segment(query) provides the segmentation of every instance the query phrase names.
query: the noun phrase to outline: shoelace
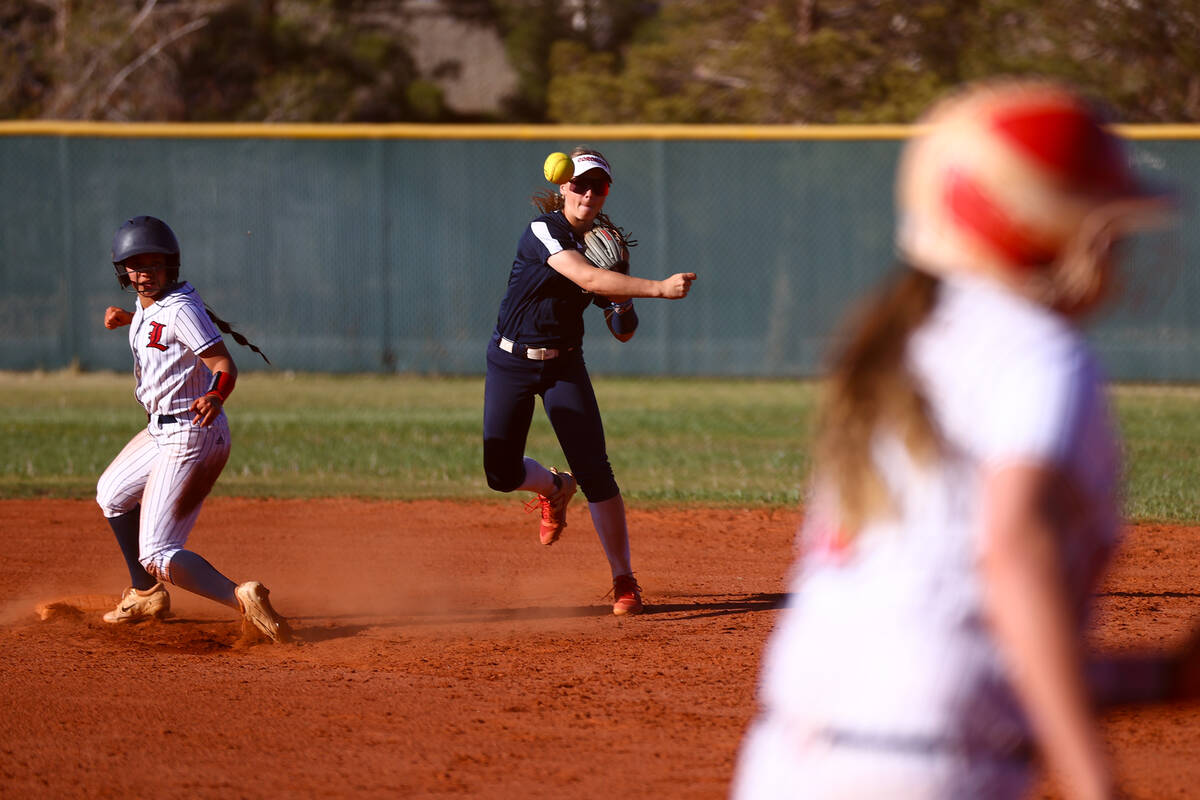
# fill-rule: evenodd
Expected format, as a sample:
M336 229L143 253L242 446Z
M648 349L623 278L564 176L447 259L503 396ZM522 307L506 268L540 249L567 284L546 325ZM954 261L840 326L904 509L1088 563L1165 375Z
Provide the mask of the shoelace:
M524 504L526 513L531 513L540 505L543 519L549 521L552 511L550 499L547 497L539 494L529 501Z
M642 589L636 580L630 580L627 584L622 580L622 589L639 597L642 591ZM617 589L618 585L615 581L612 587L601 599L606 599L611 598L615 601L620 597L617 593Z

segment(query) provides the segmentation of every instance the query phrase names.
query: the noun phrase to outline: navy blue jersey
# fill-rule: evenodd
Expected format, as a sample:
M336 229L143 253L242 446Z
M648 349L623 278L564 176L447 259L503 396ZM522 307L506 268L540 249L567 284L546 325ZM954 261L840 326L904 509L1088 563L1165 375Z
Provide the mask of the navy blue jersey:
M584 332L583 312L596 297L548 266L547 258L568 248L583 252L582 237L577 237L561 211L541 215L531 221L521 237L508 282L506 294L500 306L496 330L499 335L531 347L569 348L581 346Z

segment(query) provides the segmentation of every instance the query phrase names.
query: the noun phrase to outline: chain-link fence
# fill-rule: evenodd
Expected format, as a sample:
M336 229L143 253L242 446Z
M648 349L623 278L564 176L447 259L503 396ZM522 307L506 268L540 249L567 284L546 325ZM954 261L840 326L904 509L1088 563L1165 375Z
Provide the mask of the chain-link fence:
M684 302L639 300L640 331L624 346L605 334L600 310L587 311L586 357L596 372L654 375L802 376L817 374L844 308L892 264L892 176L901 136L832 137L826 132L739 129L724 136L630 135L610 129L438 129L428 132L309 135L290 137L266 127L217 136L189 127L127 136L137 128L0 134L0 175L6 188L0 220L0 369L60 368L129 369L126 336L102 329L105 306L133 304L113 277L109 251L112 234L124 219L141 213L159 216L171 225L181 240L183 271L212 308L266 350L275 368L308 371L479 374L519 235L534 213L529 196L550 187L540 175L545 154L584 142L599 147L613 162L616 180L605 210L640 242L631 255L634 274L656 278L688 269L700 276ZM1133 248L1129 300L1090 331L1113 376L1122 380L1200 380L1200 274L1191 266L1200 254L1200 232L1188 208L1176 233ZM1140 137L1132 144L1141 171L1184 187L1200 183L1200 140ZM234 347L241 368L261 367L256 356Z

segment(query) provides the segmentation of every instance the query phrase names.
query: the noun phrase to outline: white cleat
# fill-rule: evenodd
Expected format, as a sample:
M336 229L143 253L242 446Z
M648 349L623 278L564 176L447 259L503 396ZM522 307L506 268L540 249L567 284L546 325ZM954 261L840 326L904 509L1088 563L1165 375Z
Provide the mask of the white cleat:
M274 610L269 601L269 592L260 582L250 581L236 586L235 593L245 619L275 643L288 643L291 639L291 629L286 620Z
M169 615L170 607L170 597L164 585L160 582L146 590L139 590L131 587L125 590L115 610L103 614L103 621L107 623L130 623L150 619L162 619Z

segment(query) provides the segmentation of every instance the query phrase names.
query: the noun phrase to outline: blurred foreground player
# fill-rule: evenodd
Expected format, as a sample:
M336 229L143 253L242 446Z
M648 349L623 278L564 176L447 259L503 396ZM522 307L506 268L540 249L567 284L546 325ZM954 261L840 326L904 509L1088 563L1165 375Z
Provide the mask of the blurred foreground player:
M1102 374L1075 324L1114 290L1115 248L1124 236L1165 219L1170 203L1134 180L1122 144L1105 130L1095 109L1073 90L1047 82L1006 80L968 87L935 107L903 153L897 176L899 269L850 323L835 358L817 441L816 468L790 601L767 647L760 688L763 709L746 736L732 790L736 800L779 798L1018 798L1030 790L1038 752L1068 798L1109 798L1115 792L1094 716L1096 706L1196 696L1198 648L1190 641L1178 653L1123 657L1088 655L1083 644L1088 603L1113 552L1120 528L1119 446L1106 408Z

